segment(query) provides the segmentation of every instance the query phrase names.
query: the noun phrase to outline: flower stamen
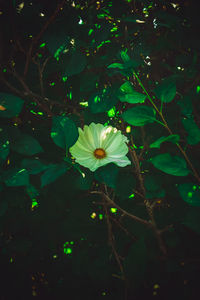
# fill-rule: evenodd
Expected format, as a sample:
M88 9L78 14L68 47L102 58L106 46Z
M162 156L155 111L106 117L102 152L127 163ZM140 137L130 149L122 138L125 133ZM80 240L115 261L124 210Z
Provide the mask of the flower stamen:
M101 148L97 148L94 152L94 156L99 159L101 159L105 157L106 155L106 154L105 150Z

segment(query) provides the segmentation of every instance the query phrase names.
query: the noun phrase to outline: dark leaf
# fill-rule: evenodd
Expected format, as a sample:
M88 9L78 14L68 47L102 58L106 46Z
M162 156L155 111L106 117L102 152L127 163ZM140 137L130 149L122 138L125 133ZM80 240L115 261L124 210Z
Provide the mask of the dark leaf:
M176 94L176 82L174 78L175 77L170 77L163 79L161 83L156 87L154 91L159 100L163 101L161 102L167 102L165 103L171 102L174 98Z
M143 103L145 100L146 96L143 94L139 93L135 91L134 90L132 84L128 81L125 82L125 83L121 85L119 94L118 96L121 102L136 103Z
M167 137L162 136L164 137L161 137L157 140L151 144L150 143L150 148L160 148L161 143L166 142L178 143L180 138L180 136L178 135L171 135Z
M24 134L20 134L20 136L15 140L11 143L11 149L16 152L25 155L34 155L44 151L43 150L38 141L30 135L26 134L22 133Z
M183 183L178 185L178 189L181 196L184 201L193 206L200 206L200 186L198 186L192 183Z
M156 156L150 159L151 163L158 169L168 174L176 176L186 176L189 174L189 170L187 169L187 165L185 160L182 158L178 156L172 156L168 153L164 153Z
M53 182L65 173L67 172L67 170L71 167L66 163L65 162L58 164L54 164L50 165L46 171L41 175L41 187L43 187Z
M195 145L200 142L200 130L196 123L195 122L193 118L194 117L189 117L191 118L184 118L182 119L182 123L184 127L188 134L187 139L188 144L193 145Z
M122 115L123 120L130 124L134 126L142 126L149 123L153 123L156 119L155 114L156 116L156 112L152 107L148 106L135 106L137 107L133 107L124 112Z
M72 120L67 117L63 116L54 116L53 119L52 127L51 132L51 136L55 144L60 147L64 149L71 147L77 140L78 138L78 130L75 124Z
M21 112L24 102L23 100L16 96L11 94L4 93L0 93L0 108L1 106L0 113L0 117L6 118L10 118L16 116Z
M26 169L27 170L29 174L34 175L42 172L48 168L48 166L49 165L45 164L38 159L25 159L27 158L23 159L21 163L21 167Z
M16 168L9 170L4 173L3 176L3 180L7 186L25 186L29 184L29 175L26 169Z
M63 74L63 76L70 76L78 74L82 72L86 66L87 63L85 55L84 55L80 52L78 50L74 50L76 51L73 51L66 65L65 66L65 70Z

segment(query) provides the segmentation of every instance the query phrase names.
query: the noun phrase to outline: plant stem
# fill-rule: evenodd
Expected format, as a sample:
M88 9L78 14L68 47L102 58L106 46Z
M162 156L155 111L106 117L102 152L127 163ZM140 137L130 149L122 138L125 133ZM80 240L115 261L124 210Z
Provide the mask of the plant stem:
M159 115L163 122L163 124L161 123L166 129L169 133L171 135L173 134L172 130L169 127L166 120L165 119L162 113L162 105L161 107L161 111L159 110L153 101L151 97L148 93L135 71L133 71L133 73L139 84L142 88L146 95L148 99L155 109ZM180 151L184 157L186 161L191 169L195 177L198 181L200 184L200 177L197 172L196 170L189 159L186 153L180 145L179 143L176 143L177 146Z
M135 221L145 225L149 227L152 227L151 223L148 221L131 214L131 213L128 212L123 209L113 201L110 198L110 197L105 194L105 193L97 191L91 191L92 194L98 194L103 195L104 198L109 205L115 207L121 212L125 215L129 217Z

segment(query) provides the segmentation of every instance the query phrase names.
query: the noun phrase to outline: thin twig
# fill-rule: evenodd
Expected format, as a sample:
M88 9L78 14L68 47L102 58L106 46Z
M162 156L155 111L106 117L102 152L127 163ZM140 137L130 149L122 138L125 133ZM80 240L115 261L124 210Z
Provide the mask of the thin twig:
M106 214L106 218L108 229L108 236L109 244L111 247L114 254L116 260L119 266L120 271L122 275L122 279L125 280L125 276L123 266L119 255L117 251L115 246L115 242L113 233L112 229L112 225L109 218L110 218L106 204L105 206L103 205L104 206L104 210Z
M135 77L145 93L148 99L153 106L155 110L156 110L163 122L164 127L166 128L170 135L174 134L173 133L171 129L169 127L166 120L165 119L162 113L155 104L151 97L148 93L141 81L137 74L133 70L133 73ZM178 148L182 154L193 172L193 173L195 177L198 181L200 184L200 177L193 165L189 159L186 153L180 145L181 144L177 143L176 144Z
M151 223L148 221L131 214L131 213L128 212L123 209L108 197L105 193L97 191L91 191L90 193L94 194L98 194L103 195L105 199L108 203L110 205L117 208L117 209L125 215L129 217L135 221L145 225L149 227L152 227Z

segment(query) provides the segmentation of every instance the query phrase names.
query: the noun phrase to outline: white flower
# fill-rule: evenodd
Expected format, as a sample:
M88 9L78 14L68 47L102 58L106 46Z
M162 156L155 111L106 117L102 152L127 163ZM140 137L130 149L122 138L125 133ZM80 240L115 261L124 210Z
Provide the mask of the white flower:
M111 126L107 126L105 127L101 124L91 123L89 126L85 124L84 129L78 128L79 132L79 137L77 141L69 150L74 158L75 158L76 162L83 166L88 168L93 172L100 167L105 165L109 163L114 163L120 167L124 167L131 164L130 160L125 156L128 151L128 146L125 144L128 143L128 139L121 132L121 131L116 129Z

